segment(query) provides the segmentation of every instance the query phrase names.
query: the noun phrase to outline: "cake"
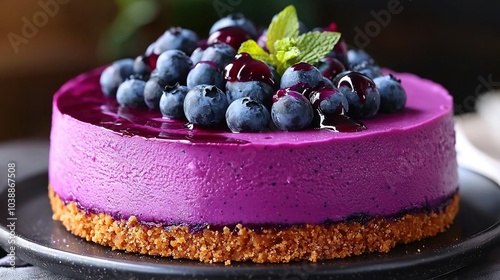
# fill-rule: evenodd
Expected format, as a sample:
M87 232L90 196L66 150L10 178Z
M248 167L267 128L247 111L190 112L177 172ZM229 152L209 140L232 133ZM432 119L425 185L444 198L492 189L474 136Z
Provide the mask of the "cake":
M239 125L238 120L231 124L227 108L226 115L227 126L213 126L205 124L186 125L186 119L165 118L165 112L138 106L122 105L118 98L110 98L102 87L102 77L109 67L101 67L80 75L66 83L54 96L49 166L49 196L54 219L60 221L72 234L115 249L145 254L212 262L251 261L259 263L279 263L307 259L311 261L346 257L371 252L387 252L397 244L415 241L443 232L451 225L458 210L459 194L453 118L452 98L444 88L432 82L407 73L394 73L386 69L382 75L391 74L400 79L405 93L404 108L398 108L396 113L383 113L359 119L340 110L332 122L325 122L320 107L314 107L314 95L323 90L315 88L308 96L313 108L317 110L305 128L296 130L277 119L276 104L282 100L302 100L306 93L297 89L274 91L273 105L260 104L259 113L272 106L265 129L259 132L245 132L257 126ZM342 84L342 77L359 77L348 73L329 78L337 89ZM188 88L186 99L194 91L195 86ZM178 85L164 90L181 90ZM341 101L335 108L345 109ZM373 63L368 70L378 71Z

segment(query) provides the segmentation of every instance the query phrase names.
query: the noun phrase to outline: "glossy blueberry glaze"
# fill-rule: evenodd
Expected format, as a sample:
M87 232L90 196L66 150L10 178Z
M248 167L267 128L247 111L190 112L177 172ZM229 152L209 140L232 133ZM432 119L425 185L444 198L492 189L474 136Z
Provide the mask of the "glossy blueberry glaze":
M354 120L344 115L332 114L326 114L319 112L317 112L319 120L315 124L314 122L314 127L317 127L321 129L325 129L338 132L350 133L355 132L359 132L363 131L367 129L366 125L360 121Z
M208 44L222 43L226 43L232 47L236 50L238 50L241 44L246 41L253 38L242 28L235 26L226 27L216 31L209 36L208 40Z
M322 72L323 76L331 80L337 75L346 70L343 64L338 59L331 57L325 57L320 60L320 65L319 63L318 69Z
M74 92L74 95L62 95L58 100L58 105L61 111L76 118L81 121L87 123L108 129L124 136L140 136L146 138L152 138L165 139L179 141L188 141L194 143L204 143L208 142L217 143L226 143L243 144L248 142L215 133L211 130L195 129L190 129L187 124L187 120L173 120L163 118L161 112L152 110L142 107L122 107L112 98L106 98L102 93L96 83L99 79L99 75L92 75L86 79L85 83L81 84L81 92Z
M341 77L336 87L346 86L358 95L360 103L364 103L366 99L366 92L368 88L376 90L376 86L374 82L369 78L363 75L353 72Z
M307 63L298 63L293 65L292 64L291 69L294 71L308 71L314 68L313 67L313 66Z
M264 82L272 86L275 84L274 80L273 75L269 67L264 63L254 59L247 53L241 53L236 55L235 59L225 67L224 74L226 80L230 82L235 81L243 82L252 81L259 81Z

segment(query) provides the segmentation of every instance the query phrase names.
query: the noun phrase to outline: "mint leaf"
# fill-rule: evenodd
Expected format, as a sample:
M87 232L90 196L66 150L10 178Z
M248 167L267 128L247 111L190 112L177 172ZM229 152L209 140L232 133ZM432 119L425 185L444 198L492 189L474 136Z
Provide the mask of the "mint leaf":
M269 49L269 53L264 50L253 40L249 40L243 43L239 48L238 53L246 52L256 59L270 65L274 66L280 75L290 66L299 62L304 62L314 65L322 58L331 51L340 38L340 33L334 32L309 32L299 36L299 23L296 10L293 5L288 6L273 19L268 30L266 47Z
M249 54L255 59L271 65L273 64L272 58L271 58L270 54L260 47L256 41L252 40L248 40L241 44L241 45L239 49L238 48L238 53L242 53L244 52Z
M308 63L313 65L317 63L322 58L331 51L340 38L341 34L337 32L320 32L316 31L314 32L310 32L303 34L297 38L296 37L297 46L300 50L300 54L298 58L298 62L303 62Z
M279 74L283 74L287 67L296 63L301 54L301 50L297 46L297 41L292 38L284 38L275 42L275 46L276 48L276 52L273 56L276 62L276 69Z
M280 12L272 21L270 25L268 30L267 41L266 45L270 52L271 53L275 53L275 43L279 40L285 38L296 38L299 33L299 23L295 7L292 4Z

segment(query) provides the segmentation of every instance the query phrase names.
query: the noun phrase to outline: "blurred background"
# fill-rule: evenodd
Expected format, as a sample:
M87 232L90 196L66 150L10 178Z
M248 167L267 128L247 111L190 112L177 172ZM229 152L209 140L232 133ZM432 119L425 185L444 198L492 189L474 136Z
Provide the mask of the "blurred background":
M202 37L206 37L210 26L219 18L233 12L241 12L261 27L267 26L273 15L289 4L295 5L302 21L310 28L327 25L333 21L337 23L347 43L352 47L363 48L371 54L379 64L398 71L415 73L420 76L431 79L445 86L455 98L455 112L460 114L474 110L474 104L477 97L486 92L500 87L500 2L492 0L467 1L393 0L351 1L343 0L331 1L181 0L121 0L107 1L47 0L33 1L1 0L0 5L0 55L0 141L18 138L38 138L49 139L52 95L65 81L82 72L124 57L135 57L144 52L147 46L172 25L179 26L194 30Z

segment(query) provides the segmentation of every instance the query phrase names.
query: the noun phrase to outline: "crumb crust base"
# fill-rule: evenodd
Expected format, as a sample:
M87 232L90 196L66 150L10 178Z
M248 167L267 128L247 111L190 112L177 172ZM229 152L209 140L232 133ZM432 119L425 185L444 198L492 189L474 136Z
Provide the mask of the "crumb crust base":
M233 261L252 261L256 263L283 263L305 259L314 262L324 259L342 258L369 252L387 252L398 244L413 242L444 232L453 222L459 208L459 196L458 191L441 211L434 211L426 213L406 214L398 218L372 218L365 223L353 222L343 222L326 225L317 225L309 224L282 229L268 228L257 231L239 224L233 229L226 227L215 230L208 226L194 233L185 225L162 227L164 226L148 226L140 222L134 215L126 220L116 220L110 215L103 213L88 213L73 202L65 203L52 189L49 184L49 198L53 213L52 218L61 222L72 234L101 245L108 246L115 250L123 250L129 252L159 256L197 260L210 263L221 262L229 264Z

